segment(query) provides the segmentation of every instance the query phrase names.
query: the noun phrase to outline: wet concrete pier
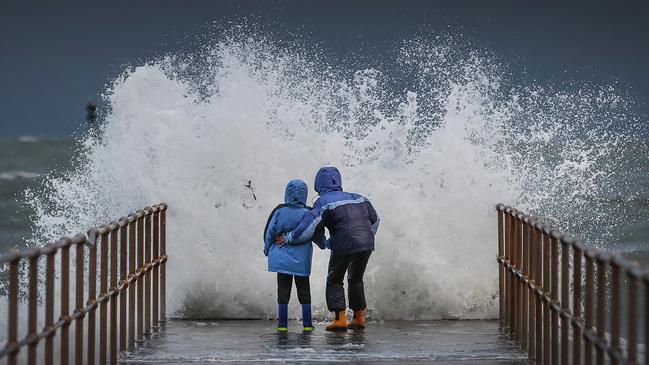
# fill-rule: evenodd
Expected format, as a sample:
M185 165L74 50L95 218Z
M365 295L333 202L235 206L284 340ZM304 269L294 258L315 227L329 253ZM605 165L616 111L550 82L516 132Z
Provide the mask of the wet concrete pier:
M382 363L489 364L526 364L527 357L516 345L505 338L499 331L497 321L441 321L419 322L389 321L372 324L363 332L351 331L344 333L327 333L322 325L318 325L313 334L302 334L298 323L291 322L288 334L279 334L274 331L275 322L264 320L240 321L201 321L173 320L166 323L164 328L134 352L122 355L122 364L137 364L160 363L170 364L205 363L273 363L294 364L308 362L331 363L349 362L358 363Z

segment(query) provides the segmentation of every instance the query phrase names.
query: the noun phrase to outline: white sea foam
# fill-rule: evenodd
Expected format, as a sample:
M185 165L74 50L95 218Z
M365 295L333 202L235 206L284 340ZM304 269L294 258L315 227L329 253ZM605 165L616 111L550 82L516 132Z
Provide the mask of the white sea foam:
M26 171L3 171L1 172L0 173L0 180L7 180L12 181L21 178L27 179L31 179L39 177L41 175L38 173Z
M24 135L26 136L20 136L18 140L23 143L34 143L39 141L39 138L34 136Z
M513 86L504 82L500 65L476 51L464 51L452 37L406 41L395 53L396 65L353 71L312 54L274 45L267 37L235 37L210 45L190 56L168 56L126 71L105 93L110 109L99 132L84 139L77 170L63 178L48 177L44 190L27 192L28 201L36 212L34 224L37 239L75 233L151 203L168 202L168 307L170 315L189 317L275 317L275 276L266 272L266 259L262 253L261 232L268 213L283 197L284 186L291 178L302 178L311 185L315 172L323 165L336 165L342 171L344 189L369 196L383 220L365 280L370 316L385 319L491 318L497 316L496 228L495 203L507 202L560 219L567 203L573 213L597 210L589 201L608 185L618 134L608 132L607 118L626 118L617 113L624 103L614 90L586 89L568 93L541 86ZM325 317L324 290L328 253L316 250L311 279L315 317ZM293 299L291 316L300 312Z

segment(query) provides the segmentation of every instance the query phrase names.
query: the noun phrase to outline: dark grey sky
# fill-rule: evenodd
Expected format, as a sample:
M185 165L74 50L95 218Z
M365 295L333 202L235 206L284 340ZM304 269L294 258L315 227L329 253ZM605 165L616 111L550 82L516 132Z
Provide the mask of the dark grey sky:
M233 21L252 15L270 30L304 32L322 44L324 50L343 55L354 52L359 46L392 42L407 38L423 25L431 25L442 29L448 25L527 71L528 77L557 82L568 79L600 84L619 80L619 87L627 89L642 103L649 99L649 21L649 6L644 2L611 2L599 4L591 2L562 4L543 1L281 1L128 1L86 2L68 1L60 3L3 0L0 4L0 138L24 135L49 136L68 136L84 121L86 100L97 97L106 83L128 64L136 64L160 54L186 47L186 39L205 32L211 23Z

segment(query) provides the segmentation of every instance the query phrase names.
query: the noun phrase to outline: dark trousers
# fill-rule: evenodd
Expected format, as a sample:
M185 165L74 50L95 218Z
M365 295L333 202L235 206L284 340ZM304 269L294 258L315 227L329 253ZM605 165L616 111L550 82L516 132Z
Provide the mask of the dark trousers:
M291 294L293 277L295 280L297 290L298 299L301 304L311 304L310 284L308 276L296 276L280 273L277 274L278 294L278 304L288 304Z
M353 310L360 310L366 308L366 303L363 278L368 261L372 251L370 250L344 255L333 255L330 257L326 287L326 294L327 306L329 311L340 311L346 309L343 281L346 272L347 272L349 307Z

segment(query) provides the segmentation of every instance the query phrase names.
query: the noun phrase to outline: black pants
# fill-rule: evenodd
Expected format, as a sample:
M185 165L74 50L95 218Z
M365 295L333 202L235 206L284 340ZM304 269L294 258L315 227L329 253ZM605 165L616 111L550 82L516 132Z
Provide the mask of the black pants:
M298 299L301 304L311 304L310 286L309 277L307 276L296 276L280 273L277 274L278 294L278 304L288 304L291 294L293 277L295 279L296 287L297 289Z
M366 308L366 303L363 278L368 261L372 251L370 250L344 255L333 255L330 257L326 287L326 294L327 306L329 311L338 311L346 309L343 281L345 273L347 272L349 307L353 310L360 310Z

